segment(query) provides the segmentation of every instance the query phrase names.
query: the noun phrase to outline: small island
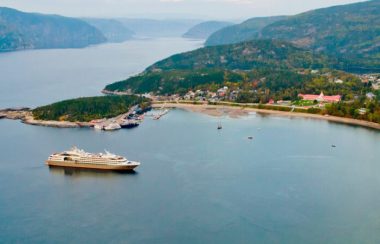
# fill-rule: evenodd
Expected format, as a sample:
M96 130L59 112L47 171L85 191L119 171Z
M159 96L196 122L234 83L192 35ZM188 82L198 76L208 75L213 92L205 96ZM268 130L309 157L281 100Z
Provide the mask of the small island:
M83 122L89 122L93 120L105 118L111 118L124 113L127 113L132 106L139 105L144 108L150 105L149 99L133 95L125 95L123 96L107 96L87 97L67 100L36 108L32 110L33 117L38 120L46 120L67 121L74 122L78 121Z
M150 108L151 103L150 99L134 95L112 96L108 96L84 97L62 101L33 109L26 108L12 109L8 109L0 111L3 117L10 119L19 119L28 124L63 128L84 127L92 127L96 124L94 121L103 119L104 120L111 119L125 114L126 116L134 112L138 108L140 112Z

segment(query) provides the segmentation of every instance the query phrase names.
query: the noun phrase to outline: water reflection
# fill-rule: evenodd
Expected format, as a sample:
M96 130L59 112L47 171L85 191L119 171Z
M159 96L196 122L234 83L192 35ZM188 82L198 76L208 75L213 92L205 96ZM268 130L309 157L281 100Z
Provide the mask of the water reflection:
M49 167L50 174L51 173L57 175L63 175L69 177L77 178L82 177L93 177L110 178L119 177L126 176L124 177L133 176L137 176L139 172L133 171L107 171L88 169L65 168L63 168L65 167Z

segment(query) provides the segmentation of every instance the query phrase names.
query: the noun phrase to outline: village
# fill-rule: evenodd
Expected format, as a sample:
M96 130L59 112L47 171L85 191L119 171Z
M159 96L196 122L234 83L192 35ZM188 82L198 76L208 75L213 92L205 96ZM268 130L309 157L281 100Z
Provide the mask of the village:
M204 89L190 90L184 95L175 94L171 95L156 95L153 93L148 93L141 95L151 99L156 102L173 102L180 103L193 102L205 104L214 104L221 103L236 102L240 93L243 92L241 88L231 88L227 86L221 86L215 91L216 92ZM316 94L307 94L299 93L297 100L276 100L270 97L264 104L272 106L279 106L293 108L302 108L306 109L311 108L324 108L328 104L342 102L342 95L340 94L325 95L323 90ZM371 84L372 91L365 93L366 99L371 100L377 99L374 92L380 89L380 74L365 74L356 76L365 84ZM344 84L343 80L336 77L330 79L330 82L338 84ZM362 115L366 113L366 108L362 108L357 111ZM258 93L259 91L252 89L251 93ZM314 73L319 72L316 70L310 72ZM356 95L354 99L359 99ZM353 102L351 101L343 101L346 102Z

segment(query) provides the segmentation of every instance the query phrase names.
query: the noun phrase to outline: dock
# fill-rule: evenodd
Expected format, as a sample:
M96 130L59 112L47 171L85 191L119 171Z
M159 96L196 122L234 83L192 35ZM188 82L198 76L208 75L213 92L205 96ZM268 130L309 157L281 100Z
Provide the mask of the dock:
M137 126L143 121L144 117L144 112L146 111L142 111L139 107L140 106L133 106L128 112L109 119L103 119L91 121L92 124L95 129L100 130L111 131L118 130L124 128L132 128ZM136 126L126 126L124 125L129 125L127 124L133 124Z

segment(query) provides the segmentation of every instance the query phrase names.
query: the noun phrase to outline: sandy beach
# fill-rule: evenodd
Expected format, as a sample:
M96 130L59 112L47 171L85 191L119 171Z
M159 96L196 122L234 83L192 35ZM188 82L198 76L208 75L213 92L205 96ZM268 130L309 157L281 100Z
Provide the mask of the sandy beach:
M380 124L366 121L340 117L323 115L306 113L288 112L272 110L249 108L239 107L235 106L221 105L196 104L174 103L157 103L152 105L154 109L155 108L178 108L187 110L193 112L201 113L216 117L226 115L235 118L248 115L251 112L255 112L260 114L264 114L276 116L294 117L298 117L316 119L325 120L333 122L346 124L360 126L380 130Z

